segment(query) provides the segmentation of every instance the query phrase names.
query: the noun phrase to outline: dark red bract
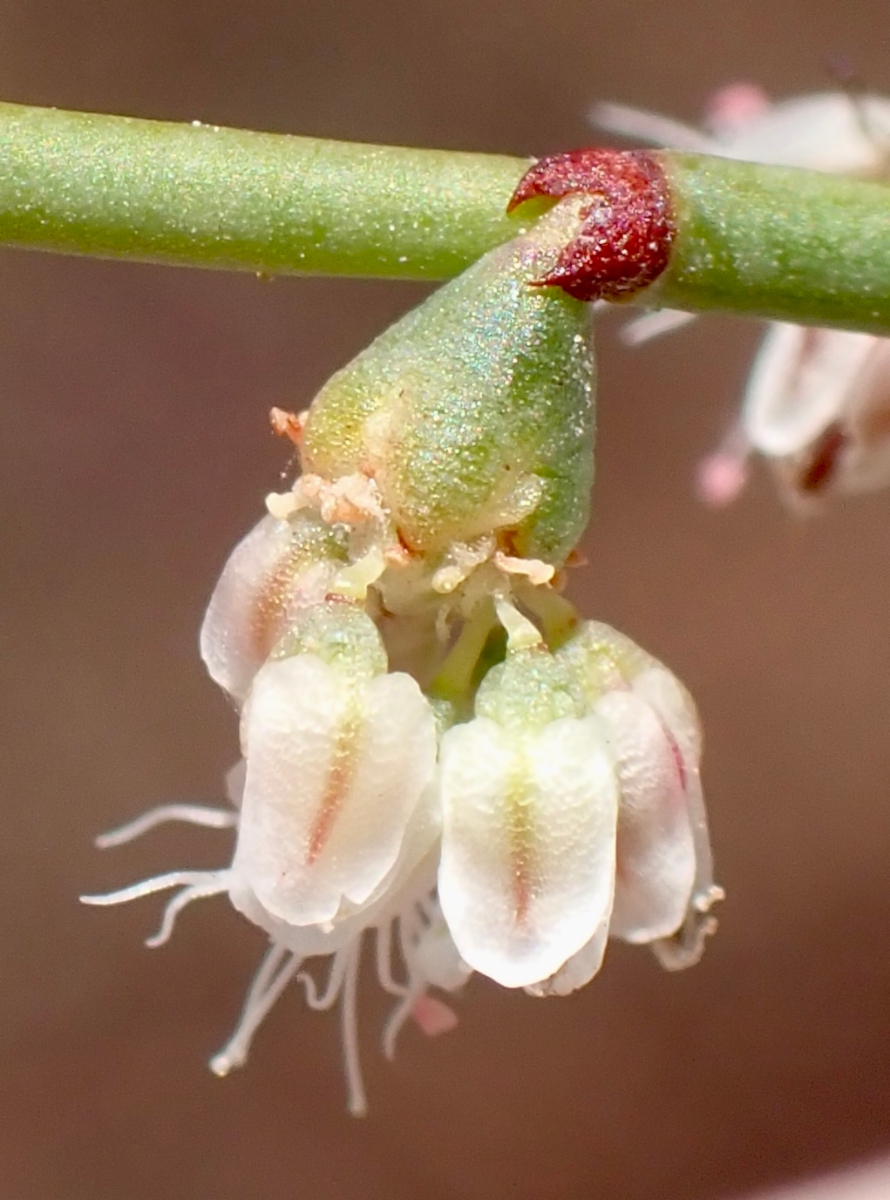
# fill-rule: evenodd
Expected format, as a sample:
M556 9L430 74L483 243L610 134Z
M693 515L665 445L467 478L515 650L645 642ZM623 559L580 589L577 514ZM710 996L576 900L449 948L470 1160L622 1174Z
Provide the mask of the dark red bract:
M582 210L582 228L560 253L555 266L546 277L535 281L537 286L558 286L578 300L622 300L652 284L667 267L675 231L669 187L658 152L638 151L625 152L606 149L582 149L542 158L524 175L510 201L508 211L535 197L561 198L578 194L590 197L590 205Z

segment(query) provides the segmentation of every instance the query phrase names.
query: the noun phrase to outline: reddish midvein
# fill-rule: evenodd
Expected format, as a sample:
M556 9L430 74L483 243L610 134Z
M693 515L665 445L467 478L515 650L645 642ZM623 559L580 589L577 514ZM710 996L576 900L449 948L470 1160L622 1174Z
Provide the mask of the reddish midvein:
M354 718L347 717L341 724L329 767L325 786L317 812L310 828L305 859L305 865L312 865L318 858L327 843L352 784L357 758L357 723Z

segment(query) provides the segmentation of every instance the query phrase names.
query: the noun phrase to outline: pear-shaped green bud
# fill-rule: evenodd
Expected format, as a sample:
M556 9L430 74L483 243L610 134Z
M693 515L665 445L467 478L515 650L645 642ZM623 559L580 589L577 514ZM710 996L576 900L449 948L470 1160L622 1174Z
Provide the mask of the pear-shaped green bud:
M330 480L360 472L373 478L404 545L417 556L435 556L452 545L494 534L504 553L559 564L576 543L586 522L592 474L594 366L590 341L589 307L556 288L536 286L578 222L571 200L553 209L528 233L490 253L395 324L325 385L310 409L300 445L304 470Z

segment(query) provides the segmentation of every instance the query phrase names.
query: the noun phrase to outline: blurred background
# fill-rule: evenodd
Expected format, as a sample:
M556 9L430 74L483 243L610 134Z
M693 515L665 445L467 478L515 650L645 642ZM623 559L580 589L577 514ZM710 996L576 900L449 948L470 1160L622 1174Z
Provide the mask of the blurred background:
M219 898L190 909L169 946L149 955L140 940L155 929L156 900L108 912L80 908L75 898L170 868L222 865L229 853L228 834L186 829L161 830L135 846L99 854L94 834L164 800L215 800L236 748L235 716L203 673L195 641L204 606L228 550L255 521L288 456L266 425L269 406L304 407L323 380L423 293L421 287L352 281L283 280L85 261L0 251L0 493L3 831L0 846L3 927L0 1014L0 1195L15 1200L415 1200L721 1200L890 1150L890 495L867 496L805 521L785 512L763 472L735 508L716 514L694 500L693 467L721 436L735 408L759 328L718 318L633 352L617 344L617 318L602 322L599 471L586 568L572 583L585 612L616 624L669 663L694 691L706 723L705 779L720 881L728 892L719 930L699 968L671 977L644 951L614 946L599 980L574 998L543 1003L473 980L461 1002L459 1030L434 1042L407 1028L394 1066L382 1061L376 1038L388 1004L368 978L361 1002L363 1055L372 1113L363 1123L346 1116L337 1020L305 1011L293 989L260 1032L248 1070L218 1082L204 1065L233 1026L264 940ZM674 0L387 0L28 0L0 0L0 94L8 100L365 140L539 154L592 141L584 116L594 99L620 100L696 121L714 88L747 79L780 96L834 86L826 61L843 57L874 91L890 91L886 0Z

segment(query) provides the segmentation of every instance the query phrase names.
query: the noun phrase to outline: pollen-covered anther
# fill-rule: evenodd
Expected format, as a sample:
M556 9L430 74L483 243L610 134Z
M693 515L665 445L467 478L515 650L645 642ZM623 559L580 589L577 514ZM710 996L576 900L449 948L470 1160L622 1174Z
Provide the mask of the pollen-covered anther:
M432 575L431 584L433 591L446 595L456 590L476 569L491 558L495 551L496 542L494 536L486 536L469 543L455 542L448 549L441 564Z
M317 506L323 519L329 523L341 523L351 525L358 525L370 520L384 521L386 516L380 500L379 491L373 480L363 473L358 472L338 478L331 482L317 475L304 475L295 486L294 491L298 498L301 494L308 503Z
M668 266L675 228L669 185L658 152L582 149L542 158L522 178L508 206L508 212L528 200L545 197L556 200L575 195L590 196L590 204L581 209L581 227L559 254L552 269L534 284L538 286L558 286L578 300L625 300L653 283Z
M556 572L556 567L539 559L527 559L509 555L501 551L496 551L493 557L494 564L503 574L526 577L534 586L540 586L551 582Z
M272 430L277 436L288 438L295 446L299 447L308 415L307 411L297 414L274 406L270 411L269 417Z

